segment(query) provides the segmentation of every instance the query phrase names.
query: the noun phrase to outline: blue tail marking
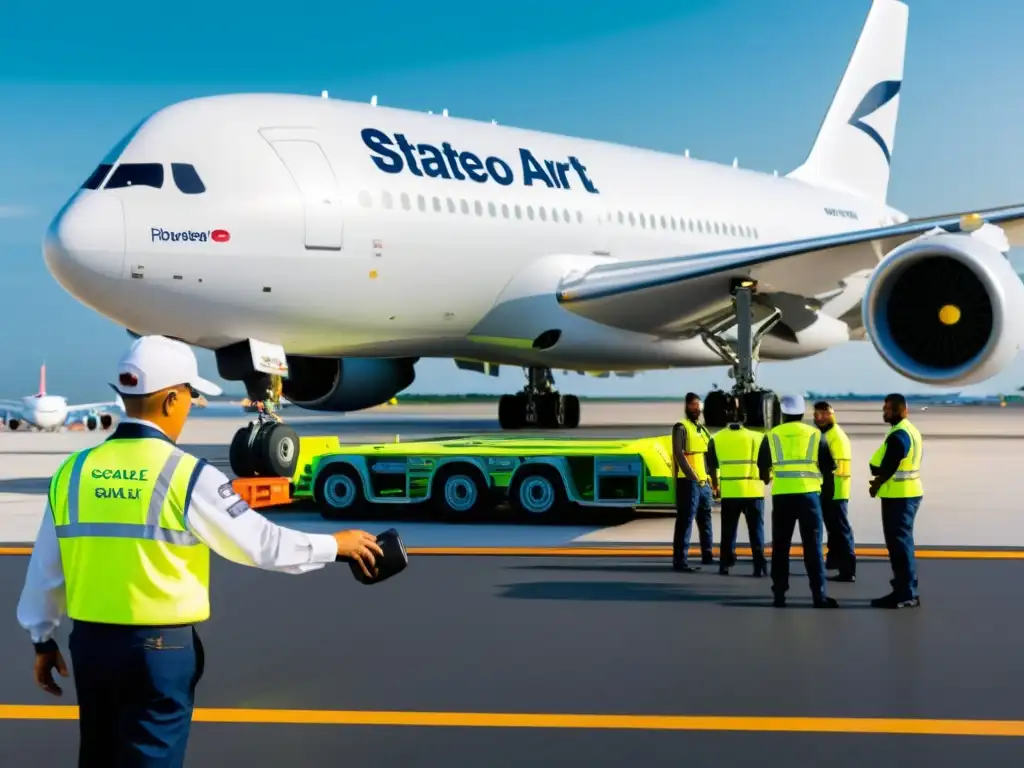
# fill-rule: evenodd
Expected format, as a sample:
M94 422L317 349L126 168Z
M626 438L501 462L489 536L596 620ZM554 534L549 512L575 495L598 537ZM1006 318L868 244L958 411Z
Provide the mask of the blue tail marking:
M892 100L900 91L902 81L884 81L877 84L868 91L851 117L848 124L862 131L867 135L877 144L884 154L887 164L891 163L891 155L890 150L885 141L874 128L863 122L864 118L874 113Z

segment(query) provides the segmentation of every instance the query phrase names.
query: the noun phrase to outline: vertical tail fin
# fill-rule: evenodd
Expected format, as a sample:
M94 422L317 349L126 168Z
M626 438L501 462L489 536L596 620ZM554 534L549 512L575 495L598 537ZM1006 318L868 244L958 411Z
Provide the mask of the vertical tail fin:
M903 79L909 10L902 0L874 0L853 53L806 161L787 176L817 186L844 191L880 202L886 202L890 173L890 161L895 137L900 91Z
M39 396L46 396L46 368L45 363L42 363L40 371Z

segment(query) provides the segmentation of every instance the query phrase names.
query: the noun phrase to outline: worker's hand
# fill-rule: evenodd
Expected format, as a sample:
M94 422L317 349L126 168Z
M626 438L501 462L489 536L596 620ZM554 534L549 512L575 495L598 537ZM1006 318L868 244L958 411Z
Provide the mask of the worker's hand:
M62 696L62 688L53 680L52 671L55 667L61 677L67 678L69 674L64 660L59 650L43 652L37 652L35 656L34 669L34 674L37 684L45 691L55 696Z
M361 530L348 530L332 534L338 546L338 556L355 559L359 564L365 575L369 578L374 578L371 569L375 568L375 553L383 556L383 552L373 535Z
M872 498L876 497L877 494L882 484L881 479L876 477L871 480L869 486L869 493Z

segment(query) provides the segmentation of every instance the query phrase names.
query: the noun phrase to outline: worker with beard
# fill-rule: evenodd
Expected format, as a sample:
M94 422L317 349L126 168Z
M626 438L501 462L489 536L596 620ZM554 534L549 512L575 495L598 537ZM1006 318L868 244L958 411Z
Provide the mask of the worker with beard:
M685 417L672 428L672 451L676 489L675 493L676 517L673 540L673 569L683 572L691 572L700 569L688 563L690 541L693 523L697 522L703 566L713 564L712 488L706 465L706 457L711 435L700 421L703 403L697 394L689 392L685 400Z
M838 574L828 580L840 582L855 582L856 558L853 532L848 516L848 504L850 496L852 447L850 439L842 428L837 424L833 407L826 401L819 401L814 404L814 421L826 440L836 466L835 472L823 474L820 496L824 524L827 534L827 554L825 560L825 570L838 570Z

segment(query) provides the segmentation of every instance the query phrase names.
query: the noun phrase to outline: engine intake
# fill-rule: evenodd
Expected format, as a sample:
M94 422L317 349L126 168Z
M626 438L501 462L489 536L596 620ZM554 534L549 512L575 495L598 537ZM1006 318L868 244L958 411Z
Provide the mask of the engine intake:
M298 406L310 410L341 412L354 411L376 406L386 402L413 383L415 378L414 359L400 359L344 358L340 359L316 358L288 355L289 376L282 381L282 396Z
M1011 362L1018 353L1024 333L1024 286L1003 253L977 238L966 234L942 234L914 240L893 250L877 267L867 286L862 306L864 325L877 351L891 368L907 378L926 384L971 384L990 378Z

